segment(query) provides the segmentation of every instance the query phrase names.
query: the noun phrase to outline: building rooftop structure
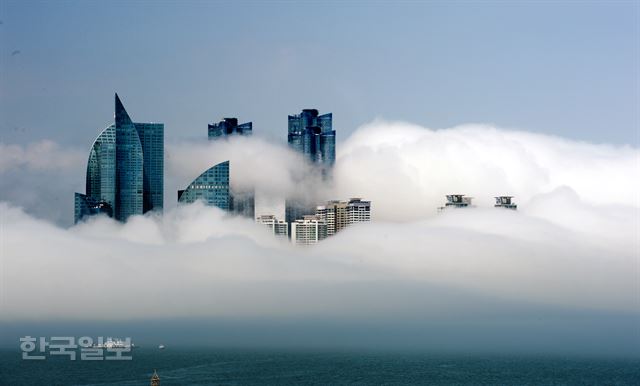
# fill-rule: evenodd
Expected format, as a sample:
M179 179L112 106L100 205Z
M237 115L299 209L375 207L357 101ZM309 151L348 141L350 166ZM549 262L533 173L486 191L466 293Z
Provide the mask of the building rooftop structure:
M496 203L493 207L497 207L515 210L517 209L517 204L516 204L512 201L513 197L514 196L497 196L495 197Z
M223 120L218 123L208 124L208 138L212 140L236 134L239 135L243 135L247 136L252 134L252 122L247 122L242 124L238 124L238 118L223 118Z
M446 196L447 201L443 207L439 207L438 210L441 211L447 208L460 208L473 207L472 202L473 197L468 197L463 194L451 194Z

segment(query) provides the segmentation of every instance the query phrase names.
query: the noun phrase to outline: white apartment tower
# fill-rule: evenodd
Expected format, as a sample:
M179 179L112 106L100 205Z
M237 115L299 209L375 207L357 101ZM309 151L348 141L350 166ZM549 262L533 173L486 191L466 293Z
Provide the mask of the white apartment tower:
M288 223L282 220L278 220L274 215L261 215L256 218L256 223L262 224L268 228L272 231L275 236L281 237L288 238Z
M363 222L369 222L371 219L371 201L364 201L360 198L351 198L348 203L347 210L347 225Z
M327 235L331 236L351 224L370 221L370 201L364 201L360 198L352 198L348 201L333 200L322 206L318 206L316 210L316 215L325 220L327 224Z
M336 200L331 200L325 205L316 207L316 215L319 216L327 222L327 235L332 236L347 225L347 202Z
M294 244L301 245L310 245L315 244L327 237L327 223L321 216L315 215L306 215L301 219L297 219L291 223L291 239Z

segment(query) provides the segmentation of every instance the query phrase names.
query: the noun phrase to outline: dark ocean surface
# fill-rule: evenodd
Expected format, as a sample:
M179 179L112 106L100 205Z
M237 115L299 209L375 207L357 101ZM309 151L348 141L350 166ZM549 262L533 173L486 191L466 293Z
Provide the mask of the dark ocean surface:
M417 353L409 353L302 351L257 351L169 348L162 350L151 348L134 349L131 361L72 361L65 357L47 356L45 360L23 361L19 350L0 350L0 386L40 385L117 385L126 386L149 385L153 370L157 369L162 386L177 385L330 385L334 384L367 385L640 385L640 359L604 359L569 357L473 355L452 355Z

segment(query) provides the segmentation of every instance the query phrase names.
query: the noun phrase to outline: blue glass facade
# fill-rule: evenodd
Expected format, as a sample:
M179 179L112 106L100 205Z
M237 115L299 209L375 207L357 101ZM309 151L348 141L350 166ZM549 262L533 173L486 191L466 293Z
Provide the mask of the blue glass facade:
M89 157L86 175L86 195L95 201L103 201L109 204L112 208L115 206L116 154L116 134L115 125L110 125L97 137L92 146Z
M291 148L301 153L311 162L323 168L327 173L335 163L335 131L332 127L332 113L322 115L315 109L305 109L298 115L288 115L288 142Z
M192 182L191 182L187 188L178 192L178 202L186 204L201 200L207 205L219 207L224 210L230 210L232 203L229 182L229 161L225 161L214 166L205 171Z
M164 135L164 125L160 123L134 123L129 116L117 94L115 94L115 124L108 126L96 139L90 151L86 177L86 195L76 193L75 204L75 221L77 222L84 216L98 213L92 207L99 207L101 213L105 213L121 221L126 221L129 216L145 213L150 210L162 210L163 205Z
M75 193L74 202L74 219L76 223L82 219L83 217L88 216L100 214L104 214L110 217L112 217L113 214L111 205L104 201L98 201L86 195L79 193Z
M332 168L335 163L335 145L336 133L332 126L332 112L322 115L315 109L305 109L299 115L288 115L288 143L291 148L300 153L310 162L320 168L324 177L329 179ZM287 198L285 204L285 220L290 224L297 219L301 218L305 215L314 213L315 209L315 205L311 202L307 202L302 198Z
M116 93L115 102L116 149L116 195L115 218L120 221L125 221L131 216L143 213L143 163L144 161L141 142L136 128Z
M238 118L225 118L217 124L208 124L208 137L211 141L213 139L222 138L231 135L252 135L252 122L242 123L244 124L238 124Z
M252 122L238 124L238 118L225 118L217 124L208 124L208 136L209 140L216 140L228 137L234 135L240 135L247 136L252 135ZM230 210L237 214L254 219L255 215L255 192L253 188L245 191L232 191L230 200Z
M240 191L233 189L231 191L231 197L230 210L234 213L246 217L254 219L255 215L255 191L253 190Z
M164 124L160 123L134 123L141 144L143 156L143 213L153 210L163 210L164 181L163 175L164 167Z

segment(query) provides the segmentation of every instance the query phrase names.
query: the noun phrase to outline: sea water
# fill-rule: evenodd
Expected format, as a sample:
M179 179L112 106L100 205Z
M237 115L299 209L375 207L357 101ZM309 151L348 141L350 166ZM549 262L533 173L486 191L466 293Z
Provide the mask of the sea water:
M163 349L143 348L133 350L131 361L72 361L65 357L48 357L44 360L22 361L20 350L0 350L0 386L43 385L99 385L140 386L149 384L154 368L160 377L162 386L179 385L417 385L640 385L640 359L607 359L568 357L477 355L452 355L417 353L279 351L273 350L258 351L172 348Z

